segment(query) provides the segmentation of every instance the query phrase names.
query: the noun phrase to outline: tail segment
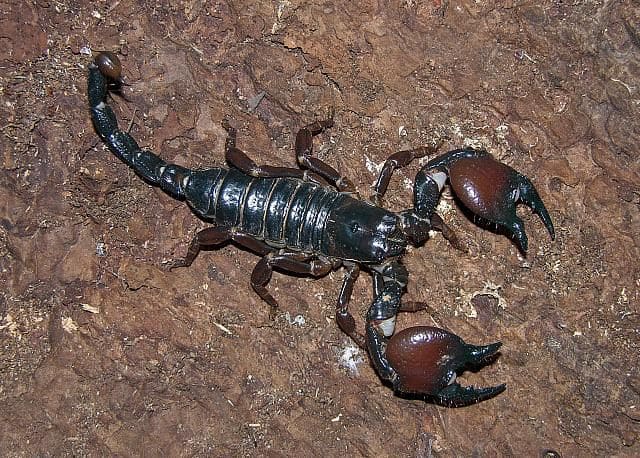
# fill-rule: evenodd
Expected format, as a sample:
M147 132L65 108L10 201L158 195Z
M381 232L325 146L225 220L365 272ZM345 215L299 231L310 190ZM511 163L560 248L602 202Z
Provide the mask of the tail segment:
M110 87L119 88L122 83L120 75L120 64L116 55L104 51L89 65L88 86L87 92L94 126L97 132L112 152L137 173L141 177L150 184L158 186L173 197L184 198L184 190L190 178L191 170L174 164L168 164L153 152L141 149L133 137L119 128L115 114L112 109L106 102ZM102 68L106 62L110 64L108 68ZM112 72L115 67L118 73Z

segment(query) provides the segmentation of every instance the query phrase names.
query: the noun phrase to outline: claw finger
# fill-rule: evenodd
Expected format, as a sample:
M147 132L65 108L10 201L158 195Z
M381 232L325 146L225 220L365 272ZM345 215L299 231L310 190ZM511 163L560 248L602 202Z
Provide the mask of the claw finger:
M518 173L520 186L519 188L520 200L532 209L540 218L550 234L552 240L555 240L555 230L550 216L542 200L539 196L535 188L528 178Z
M492 387L483 388L467 387L463 387L456 383L444 387L435 398L442 404L451 407L460 407L484 401L501 393L506 389L506 384L503 384Z
M477 346L466 344L466 351L468 355L468 363L473 364L480 364L488 358L492 356L497 353L502 344L500 341L495 343L482 346Z

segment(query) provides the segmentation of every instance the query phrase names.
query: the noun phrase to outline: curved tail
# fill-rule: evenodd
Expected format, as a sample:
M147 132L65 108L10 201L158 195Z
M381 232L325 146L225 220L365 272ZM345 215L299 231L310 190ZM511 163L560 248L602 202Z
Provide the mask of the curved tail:
M94 126L97 132L111 151L148 183L161 187L164 191L177 198L183 198L185 188L191 174L191 170L174 164L168 164L153 152L141 149L133 137L119 128L115 114L112 109L106 102L110 90L118 91L123 83L121 75L121 65L116 55L109 52L101 52L89 66L87 94Z

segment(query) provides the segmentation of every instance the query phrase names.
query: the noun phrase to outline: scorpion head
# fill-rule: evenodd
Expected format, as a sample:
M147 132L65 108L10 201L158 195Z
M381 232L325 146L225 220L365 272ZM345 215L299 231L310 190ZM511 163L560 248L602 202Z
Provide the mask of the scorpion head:
M346 198L332 209L328 216L324 233L324 245L329 255L335 257L365 263L379 264L386 259L402 255L406 249L407 241L400 229L399 218L392 213L381 208L364 202L349 198Z

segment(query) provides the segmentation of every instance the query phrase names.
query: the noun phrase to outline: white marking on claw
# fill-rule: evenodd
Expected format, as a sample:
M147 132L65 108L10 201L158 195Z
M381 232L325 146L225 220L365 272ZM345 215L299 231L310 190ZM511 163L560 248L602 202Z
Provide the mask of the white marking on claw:
M431 172L429 175L431 179L433 179L437 184L440 190L443 188L446 181L447 177L446 173L442 172Z
M184 188L185 190L188 185L190 180L190 177L189 176L185 176L182 181L182 186L183 190Z
M378 327L385 337L390 337L394 332L395 328L396 316L392 316L394 317L389 318L378 323Z
M101 102L97 104L95 108L99 110L104 110L104 109L106 105L102 100Z
M447 385L450 385L454 383L456 379L456 373L453 373Z
M165 170L166 170L166 166L163 166L159 168L160 177L161 176L163 175Z

